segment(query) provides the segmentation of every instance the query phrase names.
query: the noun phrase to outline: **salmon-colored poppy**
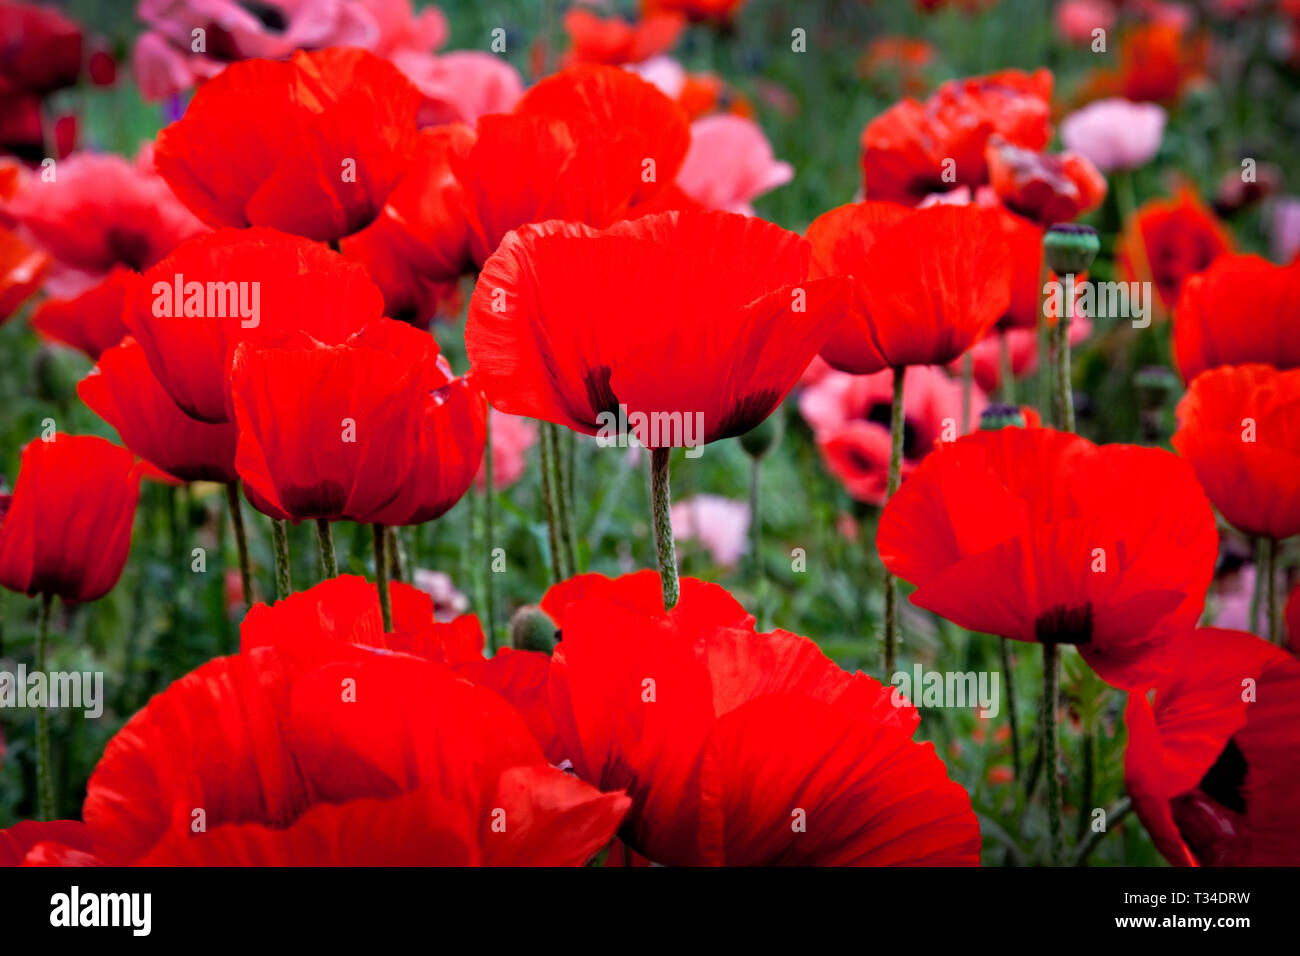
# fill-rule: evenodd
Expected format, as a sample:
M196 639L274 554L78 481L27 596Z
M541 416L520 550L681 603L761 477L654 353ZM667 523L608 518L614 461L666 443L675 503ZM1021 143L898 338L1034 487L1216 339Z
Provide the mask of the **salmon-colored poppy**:
M836 369L866 375L886 368L910 365L945 364L961 355L1009 309L1014 269L998 212L973 206L939 205L914 211L892 203L867 202L842 206L820 216L810 225L807 235L813 249L811 276L852 275L855 300L851 311L820 352Z
M257 227L249 230L222 229L184 244L146 273L127 302L125 317L128 328L144 350L154 374L186 413L205 422L218 423L234 420L229 395L229 372L236 345L294 331L305 332L321 343L337 344L383 315L383 297L360 265L348 261L319 243Z
M291 61L249 60L232 64L198 90L181 120L164 129L157 140L156 167L182 201L211 226L265 226L323 241L338 240L373 222L410 161L416 133L416 114L421 95L391 63L361 49L332 48L316 52L296 52Z
M1080 437L1043 428L1002 428L942 443L920 463L883 511L876 541L888 571L917 585L911 602L973 630L1024 641L1074 644L1087 662L1106 680L1120 687L1144 686L1162 666L1159 652L1194 624L1203 607L1217 555L1218 539L1213 514L1190 466L1166 451L1125 445L1097 446Z
M12 316L23 303L40 288L48 270L49 260L47 255L31 246L10 230L0 227L0 323Z
M1184 186L1170 199L1157 198L1144 203L1125 224L1115 248L1117 266L1123 281L1152 281L1165 309L1172 309L1178 301L1184 282L1191 276L1206 269L1219 257L1232 251L1233 241L1229 231L1200 200L1194 190Z
M1177 366L1184 380L1190 382L1203 371L1225 365L1268 363L1279 369L1300 368L1300 324L1294 320L1295 303L1300 300L1300 261L1278 267L1255 255L1224 255L1213 262L1204 272L1186 279L1175 315L1174 350Z
M601 232L580 224L554 222L526 227L509 236L485 264L471 301L465 339L471 365L494 408L557 423L588 434L612 434L625 426L647 447L698 445L747 432L779 404L845 311L848 280L808 278L809 247L800 237L761 220L720 212L671 212L623 222Z
M185 414L153 375L143 350L134 339L127 337L119 344L103 352L91 373L79 383L77 391L84 402L117 431L124 444L136 454L168 475L180 481L214 481L226 483L238 480L234 466L236 435L234 423L210 424L199 421Z
M1300 745L1300 661L1252 634L1202 627L1180 641L1176 665L1156 688L1152 703L1145 692L1130 694L1125 714L1128 742L1124 761L1126 785L1137 813L1160 852L1171 864L1183 866L1293 866L1300 863L1300 820L1293 808L1300 772L1295 757Z
M1267 365L1224 366L1196 376L1178 407L1179 426L1171 442L1189 462L1209 498L1230 524L1247 534L1280 540L1300 533L1300 368L1282 373Z
M38 594L55 595L67 602L94 601L108 592L119 580L127 558L138 496L140 474L134 454L99 437L57 433L48 440L38 438L25 446L13 495L0 498L0 585L33 596Z

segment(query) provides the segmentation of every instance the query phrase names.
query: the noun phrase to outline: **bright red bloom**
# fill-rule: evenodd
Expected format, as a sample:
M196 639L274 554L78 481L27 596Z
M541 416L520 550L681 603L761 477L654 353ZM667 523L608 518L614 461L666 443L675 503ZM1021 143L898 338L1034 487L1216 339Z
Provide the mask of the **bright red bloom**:
M967 793L950 779L931 745L911 740L919 718L913 708L867 675L842 672L806 638L780 631L768 634L718 621L719 601L696 602L697 594L684 587L681 602L668 614L646 615L617 600L591 598L570 602L564 611L563 638L551 659L549 695L560 744L579 777L602 787L626 789L634 804L619 837L646 857L666 864L799 865L977 864L980 839Z
M20 305L39 289L48 269L50 259L42 252L33 248L11 231L0 226L0 323L15 313Z
M1201 274L1188 278L1183 287L1174 324L1174 350L1178 368L1185 381L1192 381L1200 372L1221 366L1263 362L1280 369L1300 368L1300 323L1295 322L1295 303L1300 300L1300 259L1287 266L1276 266L1255 255L1223 255Z
M143 350L133 338L128 338L99 356L97 367L78 385L78 394L87 405L117 431L123 442L134 453L177 480L229 482L238 480L234 465L237 430L233 423L209 424L193 419L181 410L152 373Z
M129 334L123 316L129 294L140 281L139 276L128 268L119 266L114 268L105 279L81 293L68 298L47 298L34 309L30 319L31 326L45 338L76 348L95 361L105 351L116 345Z
M32 820L21 822L0 832L0 867L15 867L23 864L29 853L38 845L56 843L70 852L90 852L92 848L84 824L79 821L65 820L44 822Z
M1009 309L1014 266L1003 237L1001 213L973 206L940 205L914 211L891 203L866 202L842 206L821 215L809 227L807 236L813 248L811 276L852 275L854 292L853 308L820 352L833 367L857 374L868 374L893 366L945 364L961 355Z
M197 91L183 118L158 135L157 168L183 202L210 226L266 226L323 241L349 236L374 220L411 160L420 93L391 63L361 49L333 48L313 53L297 52L290 62L251 60L232 64Z
M510 114L488 114L477 121L477 138L467 156L452 155L453 169L466 190L473 259L481 265L510 231L529 223L560 218L602 228L628 216L633 208L648 201L674 181L690 142L687 115L658 89L627 70L585 63L567 69L532 86Z
M75 83L81 70L82 58L82 34L79 26L58 11L42 5L0 0L0 96L25 92L43 94Z
M1061 222L1068 222L1100 205L1107 191L1106 180L1090 160L1076 153L1052 154L1021 148L995 136L990 138L986 152L991 187L1008 209L1045 227Z
M455 676L441 665L410 656L343 646L334 642L302 640L291 656L269 647L212 661L173 684L131 720L109 744L88 785L83 814L94 861L115 865L359 865L582 865L610 839L629 806L623 794L603 793L550 766L517 714L497 696ZM55 835L29 852L27 860L65 861L69 855ZM194 832L195 808L203 810L204 829Z
M1119 87L1121 95L1130 100L1166 102L1176 100L1190 79L1202 71L1207 51L1205 37L1187 37L1181 25L1162 22L1153 22L1133 28L1121 40Z
M1050 138L1050 104L1053 76L1045 69L1030 75L1016 70L1006 71L944 83L924 104L908 97L870 121L861 135L864 192L867 199L893 201L912 205L929 195L965 185L975 187L988 182L985 146L995 132L1014 145L1035 151L1044 149Z
M1175 448L1189 461L1208 497L1230 524L1248 535L1284 539L1300 533L1300 369L1280 373L1266 364L1221 367L1196 376L1178 407L1179 428L1171 440Z
M1200 200L1194 190L1184 187L1171 199L1153 199L1143 204L1128 221L1116 243L1115 253L1118 269L1124 281L1153 281L1164 309L1172 309L1178 301L1184 282L1191 276L1206 269L1219 257L1233 251L1233 241L1229 231Z
M494 408L554 422L588 434L611 430L625 406L629 429L648 447L696 445L744 433L764 419L782 400L841 317L846 304L847 280L808 278L809 247L798 236L761 220L720 212L674 212L640 218L600 231L575 223L546 223L517 230L485 264L471 301L465 341L472 366ZM616 323L591 303L606 303L620 314Z
M55 594L66 602L89 602L105 595L117 582L127 560L139 488L139 470L133 454L96 436L72 436L59 433L50 440L37 439L26 445L12 496L0 496L0 586L30 595Z
M325 344L337 344L383 315L383 297L363 269L320 244L267 229L244 230L220 230L186 243L146 273L127 303L125 322L146 353L155 375L185 413L212 424L234 420L229 395L229 372L235 348L243 341L259 342L299 330Z
M739 10L746 0L641 0L641 8L643 15L648 17L665 12L678 12L696 21L711 21L724 22L732 18Z
M400 323L383 318L338 346L324 346L310 339L269 348L247 342L235 351L230 383L239 433L235 464L255 507L277 518L343 520L389 524L422 523L447 511L468 489L484 450L486 408L481 394L464 378L452 378L431 336Z
M120 265L137 272L151 268L184 241L209 231L176 197L165 181L153 169L147 147L136 161L112 154L77 153L58 163L57 178L48 182L40 177L30 176L4 208L4 215L20 224L38 245L60 263L99 278Z
M456 280L441 281L430 278L416 269L402 248L409 240L400 227L382 216L364 230L340 242L340 252L348 259L362 265L384 297L384 314L426 331L436 318L461 314L464 309L464 298Z
M564 26L572 43L571 58L573 62L606 64L615 66L627 63L637 63L670 50L677 42L685 26L685 20L680 14L662 13L648 16L636 23L629 23L617 17L603 18L592 12L581 8L574 8L565 13Z
M918 585L911 602L970 629L1024 641L1072 643L1100 676L1119 687L1148 686L1165 645L1194 625L1202 609L1217 557L1218 539L1212 511L1189 465L1166 451L1126 445L1096 446L1080 437L1047 429L1003 428L940 444L913 472L882 512L876 542L888 571Z
M1300 817L1295 812L1295 795L1300 776L1295 754L1300 750L1300 662L1254 635L1202 627L1179 642L1178 659L1168 678L1156 687L1153 705L1144 694L1130 693L1125 718L1128 735L1124 777L1136 812L1161 853L1175 866L1292 866L1300 864Z

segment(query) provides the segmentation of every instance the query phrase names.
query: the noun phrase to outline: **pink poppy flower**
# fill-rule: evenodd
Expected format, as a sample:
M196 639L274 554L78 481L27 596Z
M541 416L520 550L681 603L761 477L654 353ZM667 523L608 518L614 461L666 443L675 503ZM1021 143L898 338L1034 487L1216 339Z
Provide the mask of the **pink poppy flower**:
M775 158L770 144L759 126L751 120L731 114L714 114L697 120L691 124L691 143L677 177L677 184L689 196L708 208L753 215L752 199L790 181L794 174L793 166Z
M746 503L715 495L702 494L677 501L672 507L670 515L674 536L679 540L698 540L718 566L733 566L746 551L751 511Z
M407 51L393 55L390 59L416 87L424 98L417 114L417 122L422 128L460 121L472 124L483 114L509 112L523 94L523 80L516 69L500 57L482 51L460 50L437 55Z
M1087 158L1103 172L1136 168L1150 161L1159 150L1167 118L1165 110L1155 103L1135 103L1122 98L1111 98L1094 102L1067 116L1061 123L1061 136L1066 148Z
M525 472L527 465L527 453L537 440L537 424L534 419L503 413L491 408L491 448L494 489L500 490L516 482ZM475 487L481 491L485 485L485 473L482 465L475 479Z

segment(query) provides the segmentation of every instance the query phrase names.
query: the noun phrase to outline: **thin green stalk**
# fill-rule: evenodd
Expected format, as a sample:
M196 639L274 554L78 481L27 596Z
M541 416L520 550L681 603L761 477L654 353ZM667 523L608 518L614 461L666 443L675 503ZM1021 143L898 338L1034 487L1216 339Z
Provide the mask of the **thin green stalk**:
M1083 865L1092 851L1113 828L1115 824L1124 818L1132 809L1131 799L1126 796L1117 801L1106 813L1105 829L1098 831L1090 831L1079 845L1076 851L1073 861L1075 866Z
M1092 715L1088 714L1086 720L1082 741L1083 749L1083 770L1076 837L1076 841L1082 841L1086 834L1090 819L1094 792L1095 770L1095 754L1096 746Z
M1069 337L1069 316L1072 311L1072 300L1074 275L1067 275L1065 286L1066 290L1062 308L1062 313L1053 329L1054 339L1056 399L1059 416L1058 425L1061 430L1068 432L1075 432L1075 423L1071 382L1071 355Z
M338 570L335 550L330 522L324 518L317 518L316 523L318 541L321 555L323 574L323 579L330 579L338 576Z
M495 503L494 465L492 449L491 410L486 419L486 440L484 460L484 537L482 550L477 559L483 576L483 598L482 605L483 621L489 651L494 651L497 645L494 583L492 566L495 543L494 513Z
M572 574L578 573L578 546L576 528L576 461L577 435L569 429L564 429L559 432L560 437L557 458L560 474L562 525L564 529L568 563Z
M1016 404L1016 390L1014 373L1010 350L1009 336L1003 331L999 336L999 356L1000 388L1002 401L1008 404Z
M548 529L548 538L552 583L557 583L567 579L563 548L560 541L560 529L554 459L556 455L555 438L555 426L547 422L542 422L540 429L541 475L543 499Z
M405 583L409 581L406 570L405 552L398 527L388 525L385 530L385 542L390 580Z
M1046 641L1042 643L1043 658L1042 745L1047 792L1049 828L1049 855L1050 865L1059 865L1062 845L1061 840L1061 793L1059 769L1059 742L1057 720L1057 705L1059 697L1059 646L1054 642Z
M1266 583L1268 626L1267 632L1269 641L1275 644L1281 643L1279 615L1279 606L1276 581L1279 545L1276 539L1266 538L1264 542L1265 561L1263 571L1266 577Z
M969 350L963 355L961 370L961 434L968 434L971 429L971 425L973 382L973 355Z
M252 606L254 599L250 560L239 486L237 482L231 482L226 484L227 500L236 540L244 604L247 608Z
M1259 634L1259 613L1263 600L1266 577L1264 569L1267 561L1266 549L1267 551L1266 539L1258 536L1255 540L1255 572L1249 608L1249 614L1247 630L1255 634Z
M670 461L671 448L653 448L651 453L652 520L656 543L658 566L661 578L665 610L671 610L679 600L679 584L671 519Z
M750 520L749 529L749 553L748 557L749 573L755 597L755 613L761 629L762 623L762 612L766 589L766 581L761 553L762 539L760 496L761 456L753 456L751 460L751 477L749 493Z
M393 629L391 603L388 580L385 535L385 526L377 523L372 526L374 556L378 591L382 622L385 633L391 633Z
M887 486L887 502L898 489L901 479L904 431L904 397L905 367L898 367L893 370L893 393L891 409L891 450ZM884 625L885 631L884 674L886 681L894 673L898 635L898 608L899 594L897 578L886 570L885 579L885 594Z
M1007 711L1012 751L1014 778L1018 780L1022 778L1022 758L1017 715L1017 694L1015 686L1014 664L1009 639L999 637L1001 662L1006 688Z
M36 719L37 805L40 819L47 821L55 819L56 809L52 770L48 707L41 706L37 710ZM54 598L54 593L44 593L40 597L35 666L38 673L45 674L49 627Z
M290 557L288 540L287 521L280 519L272 519L273 540L275 559L277 600L281 600L287 597L292 591Z

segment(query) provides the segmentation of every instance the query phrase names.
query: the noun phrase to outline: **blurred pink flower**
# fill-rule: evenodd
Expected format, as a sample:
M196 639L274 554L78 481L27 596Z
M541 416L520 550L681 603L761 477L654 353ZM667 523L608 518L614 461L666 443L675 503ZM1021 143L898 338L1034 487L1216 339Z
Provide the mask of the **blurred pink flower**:
M691 143L678 175L677 183L686 194L708 208L753 215L751 200L792 180L794 171L790 164L776 160L771 146L760 127L751 120L731 114L713 114L697 120L691 124Z
M415 568L412 579L415 587L429 595L433 599L435 621L449 621L468 611L470 604L469 599L456 589L449 575L442 572L419 568Z
M671 523L674 536L680 540L698 540L709 553L716 564L723 566L734 565L746 550L750 518L748 504L716 495L702 494L678 501L671 508Z
M1091 43L1094 29L1102 29L1108 31L1114 26L1116 19L1115 5L1107 0L1062 0L1055 8L1055 24L1062 38L1068 42L1077 43Z
M1013 376L1018 380L1035 374L1038 369L1037 329L1015 328L1003 331L995 329L970 348L974 382L986 394L993 395L1001 389L1001 382L1003 337L1005 337ZM1093 325L1087 317L1077 314L1072 319L1069 334L1071 346L1079 346L1092 334ZM948 372L960 376L963 357L948 365Z
M1136 168L1150 161L1159 150L1167 118L1165 110L1155 103L1134 103L1119 97L1094 102L1065 117L1060 126L1062 140L1067 148L1088 158L1103 172Z
M680 62L674 58L666 55L659 55L638 63L625 65L625 69L635 73L656 87L671 99L676 100L687 83L687 72Z
M370 50L388 58L401 51L427 52L441 48L449 38L449 26L445 15L435 6L427 6L417 12L412 10L411 0L358 0L359 4L373 17L379 33Z
M1272 255L1276 262L1284 264L1289 263L1300 255L1300 196L1282 196L1277 199L1272 207L1269 218L1269 230Z
M894 376L891 369L860 377L832 369L803 391L799 399L799 411L812 430L825 463L855 499L872 504L882 504L885 499L889 459L889 421ZM936 440L957 438L961 431L961 384L938 367L914 365L907 370L904 381L905 428L903 472L905 476L932 449ZM974 429L987 402L982 391L972 389L971 424Z
M1235 572L1216 577L1211 588L1210 601L1213 611L1209 626L1226 629L1255 632L1249 619L1250 606L1256 578L1256 566L1252 563L1243 563ZM1260 619L1261 624L1266 617L1266 612L1262 612Z
M527 452L537 440L537 422L532 419L500 412L490 408L491 423L491 448L494 489L499 490L512 484L522 476L527 467ZM484 469L481 465L475 480L475 487L482 491L485 485Z
M407 51L394 54L390 59L411 81L425 98L417 115L419 126L426 127L461 121L472 124L483 114L509 112L523 94L523 81L518 71L506 61L493 54L475 50L460 50L437 55Z

